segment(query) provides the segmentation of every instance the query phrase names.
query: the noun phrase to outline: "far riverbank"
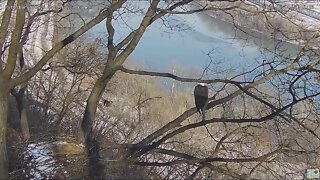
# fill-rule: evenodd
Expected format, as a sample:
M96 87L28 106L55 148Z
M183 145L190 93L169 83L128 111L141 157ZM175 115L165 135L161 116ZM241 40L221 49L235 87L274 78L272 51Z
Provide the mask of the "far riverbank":
M233 24L235 28L240 30L246 32L246 28L254 32L261 33L271 38L292 43L298 45L302 44L312 37L317 30L314 26L307 26L308 21L300 22L302 19L292 12L287 12L286 14L282 14L279 12L273 11L263 12L267 10L258 7L258 6L248 2L237 2L236 6L238 7L234 9L226 11L207 11L202 13L217 19ZM224 2L219 3L215 2L209 4L212 6L218 8L222 8L231 7L235 6L235 2L230 3ZM312 23L311 19L308 23Z

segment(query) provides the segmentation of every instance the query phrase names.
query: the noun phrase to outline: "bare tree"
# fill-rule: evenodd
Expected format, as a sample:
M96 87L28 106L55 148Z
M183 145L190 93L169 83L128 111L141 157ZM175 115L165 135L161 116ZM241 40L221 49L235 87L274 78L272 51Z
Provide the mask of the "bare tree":
M54 8L52 9L44 8L47 2L43 1L36 1L35 6L31 3L35 2L30 0L31 6L27 6L27 1L23 0L19 0L15 1L7 1L3 15L0 29L1 33L1 59L0 63L1 67L0 72L0 82L2 85L0 89L1 108L0 113L1 130L0 137L1 138L0 142L0 179L7 179L8 175L7 168L6 140L6 127L9 95L12 89L27 82L31 78L58 52L64 47L75 40L84 33L97 24L105 19L109 11L108 9L104 9L94 18L82 25L79 29L68 36L64 39L56 43L51 49L44 53L42 57L29 68L21 73L16 73L17 66L17 62L20 57L22 58L22 50L26 41L30 34L30 28L34 23L39 21L39 17L47 14L58 13L63 10L68 1L61 1L62 6L58 9ZM30 11L32 8L36 8L35 12ZM12 25L13 31L8 31L11 27ZM21 68L24 67L20 63ZM59 4L60 2L53 2Z
M11 91L19 98L19 92L24 89L26 83L38 73L41 69L50 71L54 68L63 68L72 73L79 72L82 68L70 67L65 61L58 64L49 63L49 68L42 68L66 46L74 41L87 31L97 24L105 20L107 33L107 54L103 59L102 67L97 68L101 71L93 76L93 85L87 98L81 122L81 132L80 139L85 142L88 160L88 175L92 178L104 178L105 170L110 171L118 167L127 167L135 165L146 167L166 167L171 170L171 175L178 176L173 170L179 170L180 177L188 178L211 176L226 178L230 177L240 179L251 177L262 178L258 172L268 168L267 176L282 178L288 174L274 172L275 168L270 166L275 162L279 171L283 164L289 166L280 156L297 153L304 155L317 154L319 149L319 131L316 111L318 107L317 100L319 93L315 76L318 72L318 32L299 27L292 32L270 19L275 14L281 15L289 23L293 26L297 23L291 21L286 11L271 3L266 9L245 1L232 0L218 1L197 1L187 0L162 2L158 0L147 1L146 9L135 10L132 1L121 0L108 2L94 18L88 21L82 19L84 23L79 29L50 48L29 68L24 71L18 71L16 63L23 55L24 38L28 38L28 27L37 21L36 17L46 14L54 13L58 14L64 10L69 1L62 1L61 9L55 10L43 10L40 5L35 14L28 15L28 8L24 0L8 1L2 19L0 30L1 58L0 83L6 85L0 87L0 128L0 178L7 178L7 161L5 137L8 106L8 99ZM263 49L274 54L272 58L261 59L255 67L223 79L212 78L209 74L207 79L189 78L180 77L174 74L130 69L123 65L135 49L149 26L158 20L162 20L166 25L166 17L176 14L191 14L201 12L212 12L224 14L227 18L239 31L246 32L242 27L249 25L239 20L245 15L249 14L260 19L272 30L278 34L273 37L288 41L297 40L300 44L296 53L287 57L277 45L274 49ZM207 108L208 114L205 121L191 121L196 112L195 108L188 109L157 130L145 137L135 138L135 141L129 140L135 132L129 132L127 142L110 148L121 150L122 155L118 160L105 162L100 154L101 146L94 132L99 102L118 71L143 76L166 77L182 82L202 82L211 84L219 89L211 97ZM119 41L115 41L115 33L114 22L131 13L140 13L142 18L137 27L132 29L126 36ZM201 129L199 136L206 135L207 148L211 150L194 153L197 148L184 142L194 141L191 131ZM147 102L151 102L156 96L145 97L142 90L136 102L139 122L144 118L142 110ZM57 120L58 123L66 113L66 109L72 100L65 98ZM311 136L318 141L313 146L300 145L307 136ZM304 132L301 140L287 138L291 132ZM71 88L65 93L70 95L74 88L81 86L71 81ZM149 168L156 171L157 176L164 177L169 175L155 169ZM10 24L14 24L12 32L6 33ZM54 105L48 92L48 105ZM223 111L223 116L217 116L216 110ZM216 176L205 169L217 172ZM185 133L189 133L190 138L184 138ZM261 24L257 24L257 30L261 29ZM16 86L20 86L20 90L15 90ZM268 92L268 88L275 92ZM242 103L243 107L237 105ZM218 128L213 129L213 125Z

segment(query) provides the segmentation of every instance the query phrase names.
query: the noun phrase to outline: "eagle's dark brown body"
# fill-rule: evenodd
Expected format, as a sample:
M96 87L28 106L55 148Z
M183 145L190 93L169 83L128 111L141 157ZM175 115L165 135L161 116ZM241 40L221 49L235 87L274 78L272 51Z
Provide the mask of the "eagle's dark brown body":
M196 107L198 112L201 114L203 114L205 106L206 106L208 99L208 87L206 85L202 84L198 84L194 89L194 94Z

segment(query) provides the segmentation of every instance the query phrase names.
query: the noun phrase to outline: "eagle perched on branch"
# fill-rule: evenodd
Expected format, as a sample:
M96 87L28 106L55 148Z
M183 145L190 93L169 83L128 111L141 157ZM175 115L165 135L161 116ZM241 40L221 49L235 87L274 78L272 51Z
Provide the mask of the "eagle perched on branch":
M204 83L199 83L195 86L194 91L195 103L197 110L200 114L204 115L204 113L206 106L208 102L208 86Z

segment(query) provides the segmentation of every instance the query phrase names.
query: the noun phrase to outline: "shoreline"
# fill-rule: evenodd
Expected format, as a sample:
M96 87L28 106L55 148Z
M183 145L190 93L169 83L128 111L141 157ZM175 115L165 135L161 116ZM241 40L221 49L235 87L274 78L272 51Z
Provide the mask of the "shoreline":
M307 27L306 23L311 23L314 21L309 21L301 22L301 21L296 14L292 14L292 12L288 12L285 17L283 14L282 16L277 12L261 13L263 9L253 4L243 3L239 3L239 7L246 10L239 10L239 9L228 11L228 13L221 11L206 11L202 13L212 18L218 19L227 23L233 24L235 28L243 31L248 30L257 33L262 34L268 37L280 41L284 41L296 45L300 46L310 39L317 30L316 28L311 26ZM215 4L210 3L215 7L230 7L230 3L219 3L215 2ZM196 8L197 6L195 3L194 5ZM206 5L201 3L200 5ZM290 15L293 18L289 18Z

